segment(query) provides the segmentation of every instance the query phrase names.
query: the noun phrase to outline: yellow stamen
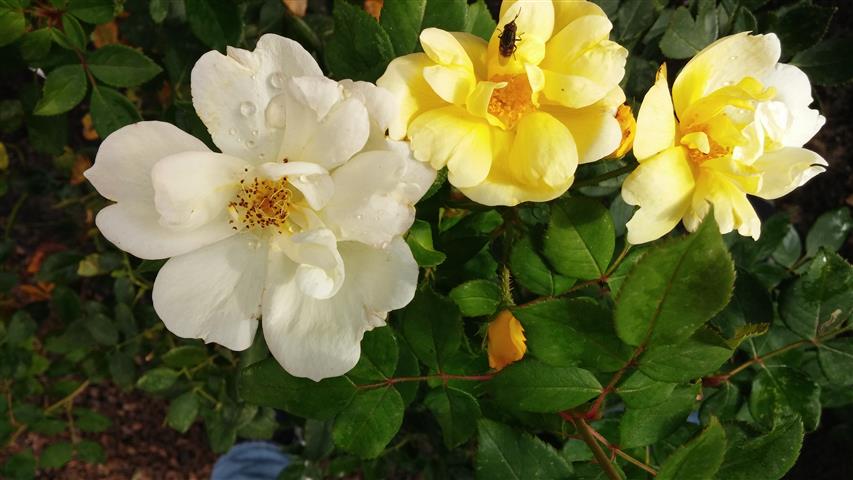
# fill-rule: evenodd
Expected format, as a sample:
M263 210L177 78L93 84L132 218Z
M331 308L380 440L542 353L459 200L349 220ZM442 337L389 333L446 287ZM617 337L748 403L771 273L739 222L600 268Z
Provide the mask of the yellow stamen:
M493 90L488 107L488 112L501 120L508 129L512 129L524 115L536 111L536 107L532 101L532 89L525 73L518 75L496 75L490 80L494 82L506 82L507 86Z
M254 178L250 181L240 180L241 187L236 196L235 200L229 204L229 211L232 217L231 223L234 230L238 230L241 226L245 229L264 229L271 228L276 230L280 233L284 232L293 195L285 178L277 180Z

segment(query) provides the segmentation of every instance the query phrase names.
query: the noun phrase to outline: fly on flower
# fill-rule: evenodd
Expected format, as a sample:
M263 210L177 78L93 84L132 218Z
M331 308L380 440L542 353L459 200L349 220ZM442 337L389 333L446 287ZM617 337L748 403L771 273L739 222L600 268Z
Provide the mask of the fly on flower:
M116 202L97 213L97 224L104 236L127 252L145 259L169 258L157 276L152 292L154 307L170 331L179 336L219 343L235 351L250 347L260 320L269 350L289 373L317 380L346 373L358 361L363 332L384 324L388 312L405 306L414 295L419 269L401 236L414 221L414 204L433 182L435 171L411 158L407 144L387 140L384 133L396 107L390 93L364 82L336 82L324 77L312 56L294 41L274 35L264 35L253 52L228 47L227 57L215 51L205 54L192 69L193 105L222 153L210 151L205 144L168 123L144 121L118 130L103 142L93 167L84 174L104 197Z
M502 2L499 24L488 42L467 33L428 28L419 35L424 52L403 56L392 61L377 84L391 91L399 99L401 108L390 123L390 136L397 139L410 139L415 158L431 164L435 169L448 168L448 181L475 202L490 205L513 205L528 201L547 201L562 195L571 186L578 163L592 162L612 154L619 146L623 136L615 111L626 100L619 84L623 77L627 51L608 38L613 26L599 6L587 1L514 0Z

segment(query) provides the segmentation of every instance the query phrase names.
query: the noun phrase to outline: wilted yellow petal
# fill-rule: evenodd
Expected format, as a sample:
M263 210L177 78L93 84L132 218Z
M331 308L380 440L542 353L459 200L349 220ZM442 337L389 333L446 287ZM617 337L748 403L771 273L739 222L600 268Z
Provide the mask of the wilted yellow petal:
M619 147L609 156L612 158L620 158L626 155L632 148L636 130L636 121L629 105L623 104L618 109L616 115L616 119L619 123L622 134L622 138Z
M522 326L509 310L502 310L490 323L488 329L488 354L490 367L498 371L510 364L523 358L527 349Z

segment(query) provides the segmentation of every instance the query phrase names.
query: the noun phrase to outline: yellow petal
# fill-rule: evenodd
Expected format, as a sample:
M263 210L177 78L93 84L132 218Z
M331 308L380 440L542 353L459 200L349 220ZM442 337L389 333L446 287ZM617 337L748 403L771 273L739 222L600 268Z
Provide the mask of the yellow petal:
M490 132L491 126L484 120L473 116L459 106L449 106L423 113L414 119L409 130L411 145L415 158L421 161L428 162L437 170L447 166L449 182L458 188L462 188L478 184L488 175L492 161L491 139Z
M676 125L676 119L674 115L672 101L668 87L666 65L663 64L657 74L656 82L646 94L639 110L637 120L637 128L633 148L636 158L641 162L659 152L675 145Z
M567 180L572 178L578 164L576 146L572 135L566 126L547 113L537 112L523 117L518 124L514 141L509 155L509 171L521 182L532 186L542 184L552 188L565 184Z
M584 0L560 0L554 2L555 17L554 30L559 31L566 26L575 20L582 17L591 15L595 16L606 17L604 12L597 4Z
M434 62L440 65L449 66L456 66L470 69L473 73L473 64L467 52L453 34L437 28L427 28L422 31L420 35L420 41L426 55Z
M721 233L726 234L737 228L738 233L745 236L750 236L757 240L760 235L760 220L747 199L745 193L741 190L726 176L710 169L703 169L701 175L697 178L696 185L690 209L685 215L684 223L688 231L695 231L712 206L715 218Z
M614 115L612 107L603 106L599 103L580 109L572 109L554 106L543 107L543 111L548 112L568 127L575 141L578 153L578 160L580 164L596 161L613 153L619 146L622 139L622 132L619 121Z
M612 26L611 22L605 17L599 16L584 16L575 20L556 33L548 42L546 46L546 55L542 62L542 67L547 69L558 70L572 62L586 51L607 40Z
M826 160L816 153L805 149L793 147L788 147L765 154L751 165L762 174L761 186L756 195L766 199L774 199L786 195L796 188L803 185L813 177L825 171L827 164Z
M544 56L545 44L553 32L554 11L552 2L531 2L520 0L502 2L500 20L488 44L488 76L518 74L524 72L524 64L538 65ZM517 31L514 40L514 52L508 56L504 56L499 47L501 35L511 35L506 30L506 25L513 21Z
M489 113L489 105L493 94L496 89L505 88L508 82L502 82L480 81L474 88L466 100L466 108L469 113L474 116L486 119L491 125L502 128L506 128L506 125L497 117Z
M655 240L672 230L682 218L689 205L694 186L694 176L687 159L685 149L681 147L674 147L663 151L641 163L626 179L622 187L621 196L626 203L640 207L627 224L628 234L627 239L629 243L639 244Z
M779 40L774 34L760 35L752 35L745 32L725 37L711 44L692 58L679 74L673 85L673 101L676 113L680 116L694 102L719 88L738 83L745 77L762 78L772 72L779 59L781 51Z
M692 132L682 136L680 140L681 144L689 148L698 150L704 154L708 154L711 150L710 141L707 134L704 132Z
M460 105L464 105L468 96L473 90L476 83L476 79L472 73L464 68L460 67L449 67L441 65L434 65L423 68L423 77L435 93L444 100L449 103Z
M393 139L405 139L409 122L418 114L426 110L437 108L447 104L432 89L423 77L423 69L434 64L424 53L417 53L396 58L388 66L384 74L377 81L377 85L390 91L399 102L399 108L389 124L389 134Z
M523 358L526 352L526 340L522 326L509 310L503 310L491 321L488 327L488 346L489 366L499 371L508 365Z

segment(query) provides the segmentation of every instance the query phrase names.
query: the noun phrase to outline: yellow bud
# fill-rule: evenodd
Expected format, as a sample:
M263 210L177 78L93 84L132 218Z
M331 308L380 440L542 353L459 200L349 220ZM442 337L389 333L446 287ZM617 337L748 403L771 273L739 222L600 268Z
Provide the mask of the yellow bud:
M509 310L503 310L492 320L488 327L488 346L489 366L498 371L510 364L523 358L527 348L522 326Z
M629 105L623 104L617 109L616 118L620 125L622 132L622 139L619 146L610 156L610 158L620 158L624 156L631 150L636 130L636 120Z

